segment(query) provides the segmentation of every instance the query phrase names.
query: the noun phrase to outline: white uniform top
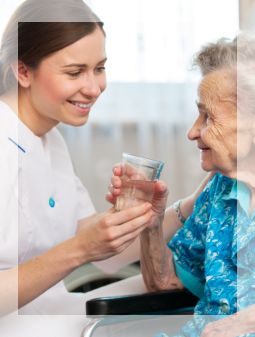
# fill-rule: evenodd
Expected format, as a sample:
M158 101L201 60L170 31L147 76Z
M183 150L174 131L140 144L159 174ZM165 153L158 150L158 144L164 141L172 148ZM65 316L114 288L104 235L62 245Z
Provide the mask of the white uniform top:
M0 270L10 268L17 265L17 256L15 250L18 237L18 265L25 262L47 251L67 239L75 235L78 220L88 217L96 213L88 193L74 172L72 164L67 147L59 131L55 128L42 137L37 137L23 124L6 104L0 101L0 176L5 188L0 188L0 202L1 206L0 213ZM15 205L18 210L18 223L14 212L7 207L11 204ZM12 234L17 232L17 224L18 228L18 236ZM8 195L8 204L6 199Z
M78 220L88 217L96 213L88 193L74 172L71 160L65 143L59 131L55 128L42 137L37 137L23 124L6 104L0 101L0 235L0 270L8 269L23 263L47 251L65 240L69 239L75 235ZM54 287L61 288L61 292L65 291L63 281ZM57 293L57 288L50 293Z
M75 175L66 145L58 130L54 128L48 133L42 137L37 137L23 124L6 104L0 101L0 272L18 265L50 249L75 234L77 221L95 214L95 210L88 194L79 179ZM79 336L86 323L85 308L85 302L91 298L138 293L147 291L141 278L137 281L125 280L93 291L85 294L68 293L62 281L28 304L16 312L0 319L0 336L7 337L46 337L62 337Z

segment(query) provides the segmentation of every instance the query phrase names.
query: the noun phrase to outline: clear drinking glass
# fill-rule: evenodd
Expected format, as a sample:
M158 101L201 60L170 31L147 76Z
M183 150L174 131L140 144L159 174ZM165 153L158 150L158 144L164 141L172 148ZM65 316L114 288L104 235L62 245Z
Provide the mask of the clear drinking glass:
M123 153L122 158L123 175L119 178L122 180L121 193L117 198L115 208L115 212L127 209L131 207L139 205L147 202L151 203L155 190L155 185L160 176L164 164L165 163L125 153Z

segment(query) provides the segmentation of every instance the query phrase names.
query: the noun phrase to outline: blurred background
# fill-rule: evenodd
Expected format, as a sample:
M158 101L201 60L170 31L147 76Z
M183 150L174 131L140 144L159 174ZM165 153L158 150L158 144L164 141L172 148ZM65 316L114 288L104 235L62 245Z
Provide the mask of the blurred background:
M106 50L108 59L106 66L108 86L91 111L88 124L78 128L62 125L58 126L68 145L76 172L88 190L97 211L101 213L110 207L105 200L113 165L121 161L122 151L166 162L161 178L168 184L170 192L168 204L186 196L193 192L205 175L199 164L199 151L194 143L190 142L186 136L187 130L191 127L197 116L196 99L196 88L200 75L189 70L191 66L190 60L193 54L198 51L202 44L223 37L233 38L239 30L239 18L254 9L254 1L239 0L160 0L156 1L144 0L87 0L86 2L104 23L106 34ZM23 0L1 0L0 27L0 37L12 13Z
M192 55L197 52L202 44L216 40L221 37L234 38L239 29L255 28L255 0L90 0L85 1L104 23L106 34L106 50L108 59L106 66L108 86L91 111L89 121L85 126L76 128L65 125L58 126L67 143L76 173L87 188L98 213L102 212L110 207L105 200L113 165L121 161L122 153L125 152L165 162L165 166L161 177L168 185L170 192L168 205L192 193L198 186L205 174L200 168L199 151L194 143L187 140L186 133L194 122L198 114L195 102L197 84L201 75L190 70ZM140 273L139 267L132 265L112 276L105 276L90 264L68 276L66 285L69 290L87 291L111 282ZM0 0L0 37L10 17L22 0ZM84 275L90 275L86 279Z

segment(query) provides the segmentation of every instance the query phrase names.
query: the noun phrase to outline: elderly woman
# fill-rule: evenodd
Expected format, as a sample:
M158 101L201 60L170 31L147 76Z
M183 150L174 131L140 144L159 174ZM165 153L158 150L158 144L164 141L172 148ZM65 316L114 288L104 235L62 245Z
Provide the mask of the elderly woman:
M252 36L241 34L234 40L221 39L215 43L211 43L201 48L193 60L193 65L201 70L202 77L198 86L196 102L199 114L197 119L188 133L189 140L196 141L201 154L201 166L204 171L217 171L197 200L192 215L185 221L181 215L180 202L177 206L177 210L184 223L184 227L177 232L169 244L165 244L162 228L165 206L168 193L167 186L162 182L158 182L153 204L154 215L150 221L150 226L140 233L141 249L141 262L143 277L148 291L157 291L187 288L200 298L194 313L194 318L181 331L181 336L226 336L233 336L255 333L255 251L255 118L253 100L250 90L251 86L246 77L254 75L255 40ZM114 187L121 185L117 176L112 179ZM237 83L237 69L241 68L241 73ZM241 105L237 105L237 97L240 93ZM225 318L221 315L232 315ZM120 170L115 170L116 176Z

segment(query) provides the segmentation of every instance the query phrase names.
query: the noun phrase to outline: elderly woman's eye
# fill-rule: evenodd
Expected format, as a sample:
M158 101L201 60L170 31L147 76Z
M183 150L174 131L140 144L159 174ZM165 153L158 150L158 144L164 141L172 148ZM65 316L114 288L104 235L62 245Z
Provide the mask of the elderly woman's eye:
M207 124L210 120L211 122L211 118L212 119L210 115L206 114L205 115L206 122Z

